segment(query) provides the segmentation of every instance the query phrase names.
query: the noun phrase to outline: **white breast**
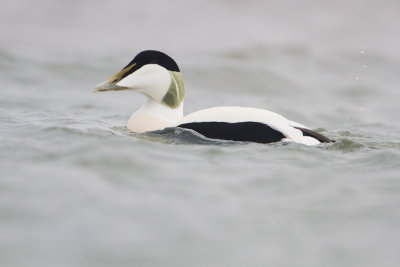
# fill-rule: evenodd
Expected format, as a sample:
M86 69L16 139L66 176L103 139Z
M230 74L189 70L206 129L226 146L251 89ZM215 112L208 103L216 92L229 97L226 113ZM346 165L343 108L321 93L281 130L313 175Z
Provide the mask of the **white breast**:
M164 105L157 102L150 98L148 98L147 102L138 110L131 116L127 123L127 127L130 131L140 133L144 132L157 130L161 130L167 127L171 127L175 126L177 122L183 117L183 103L177 109L172 109Z

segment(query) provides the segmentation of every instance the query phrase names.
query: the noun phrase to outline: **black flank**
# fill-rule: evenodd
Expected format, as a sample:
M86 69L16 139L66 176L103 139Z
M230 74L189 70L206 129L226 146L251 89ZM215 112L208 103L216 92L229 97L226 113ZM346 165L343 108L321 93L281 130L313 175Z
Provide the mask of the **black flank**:
M194 122L192 123L187 123L179 125L178 127L189 129L191 129L199 133L208 138L217 139L239 141L244 141L260 143L269 143L278 142L282 140L285 136L280 132L272 128L265 124L256 122L240 122L236 123L218 122Z

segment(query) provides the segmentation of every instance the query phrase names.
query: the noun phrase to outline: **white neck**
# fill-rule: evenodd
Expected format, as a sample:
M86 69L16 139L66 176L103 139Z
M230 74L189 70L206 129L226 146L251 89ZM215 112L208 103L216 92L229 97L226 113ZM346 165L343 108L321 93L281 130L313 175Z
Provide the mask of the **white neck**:
M174 109L169 107L166 105L157 102L151 98L148 98L147 102L138 110L131 116L127 124L127 127L130 131L139 133L148 131L161 130L167 127L172 127L176 125L177 121L183 118L183 100L180 106Z

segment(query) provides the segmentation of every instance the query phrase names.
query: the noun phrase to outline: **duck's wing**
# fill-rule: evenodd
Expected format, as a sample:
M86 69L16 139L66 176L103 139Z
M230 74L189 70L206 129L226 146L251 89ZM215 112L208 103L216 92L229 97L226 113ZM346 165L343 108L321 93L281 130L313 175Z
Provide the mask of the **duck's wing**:
M261 109L241 107L215 107L198 111L185 116L177 125L179 127L191 129L209 138L218 139L240 141L247 141L261 143L269 143L281 141L281 140L290 141L311 145L321 143L310 135L304 136L302 129L308 130L307 127L299 129L291 125L293 123L277 113ZM304 125L294 123L296 126L302 126Z

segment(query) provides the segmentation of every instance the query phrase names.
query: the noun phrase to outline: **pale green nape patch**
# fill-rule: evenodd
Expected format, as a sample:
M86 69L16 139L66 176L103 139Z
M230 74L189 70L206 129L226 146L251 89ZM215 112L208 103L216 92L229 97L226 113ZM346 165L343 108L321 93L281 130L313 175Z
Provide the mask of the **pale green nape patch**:
M168 91L164 97L163 96L162 103L163 103L172 108L176 108L179 107L183 100L185 95L185 90L183 78L182 74L179 72L169 71L172 79L171 78L171 83Z

